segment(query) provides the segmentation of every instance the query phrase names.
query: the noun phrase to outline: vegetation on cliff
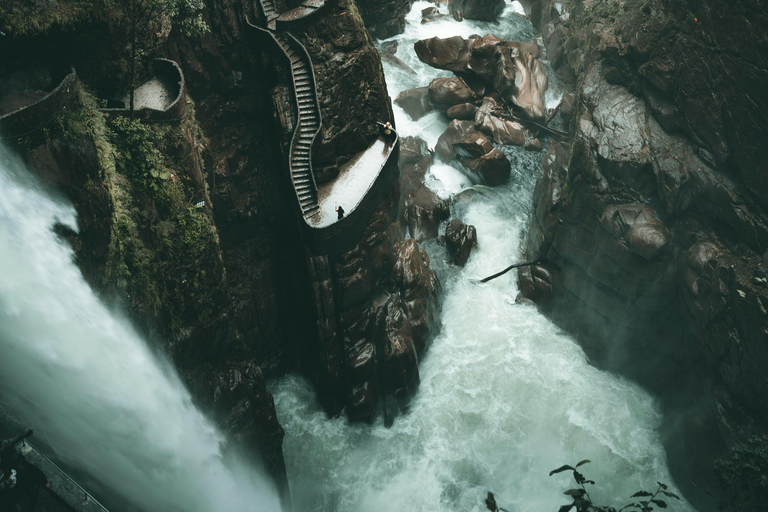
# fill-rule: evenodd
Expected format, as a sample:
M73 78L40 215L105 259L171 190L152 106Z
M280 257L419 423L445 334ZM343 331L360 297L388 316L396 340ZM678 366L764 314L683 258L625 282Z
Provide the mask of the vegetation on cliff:
M195 121L193 105L188 104L188 117L178 125L144 123L119 116L108 119L98 111L96 98L87 91L81 94L80 105L68 107L50 128L44 130L44 136L65 146L77 145L82 141L91 141L96 150L98 165L83 170L81 194L87 202L105 194L109 207L109 240L103 272L93 283L104 292L124 301L140 324L172 332L197 323L204 324L214 316L214 304L222 292L223 266L219 255L218 240L200 182L196 183L188 168L200 165L196 153L205 143Z

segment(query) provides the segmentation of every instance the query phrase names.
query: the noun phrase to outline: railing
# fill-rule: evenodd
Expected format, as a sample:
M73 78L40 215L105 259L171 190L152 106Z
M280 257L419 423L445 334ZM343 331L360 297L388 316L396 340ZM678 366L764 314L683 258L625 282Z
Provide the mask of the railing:
M0 117L0 139L13 139L22 137L35 132L49 124L77 97L79 90L79 81L75 71L72 67L70 72L55 89L39 100L31 104L16 110Z
M68 475L47 457L37 450L25 440L21 440L17 445L20 452L30 464L35 466L44 473L50 485L52 491L56 494L77 512L109 512L100 503Z
M257 27L246 18L246 24L259 34L272 40L291 69L291 80L294 92L293 97L297 115L297 120L289 147L288 161L291 180L304 222L304 230L308 243L316 252L324 254L336 254L351 249L362 234L378 203L390 189L398 174L399 138L396 131L388 144L389 152L383 161L381 167L358 204L343 217L328 225L318 226L316 221L321 206L318 202L318 188L315 180L312 162L315 150L315 143L321 130L322 122L314 70L310 56L306 49L292 34L285 32L276 32L282 15L275 10L272 0L258 0L268 28ZM303 135L302 128L311 125L307 120L309 115L302 112L295 66L290 54L298 55L306 67L312 98L312 113L316 117L317 127L309 140L309 181L311 185L312 203L302 203L297 177L303 171L295 166L295 157L300 142L308 138ZM324 12L335 4L331 1L323 2L317 0L318 10ZM307 20L307 16L300 18Z
M134 90L138 88L149 80L156 76L162 75L171 77L177 82L178 90L174 99L168 106L161 110L145 107L134 110L134 116L145 121L160 122L175 122L183 120L187 116L185 97L186 99L186 87L184 75L180 67L175 61L168 59L155 59L150 66L150 72L145 79L136 86ZM116 115L125 116L130 114L130 108L100 108L99 111L107 116Z
M308 53L298 40L290 34L278 34L255 25L246 19L247 26L255 30L260 34L270 38L281 51L291 70L292 84L294 90L293 99L297 114L297 122L290 142L288 158L289 172L295 195L305 221L317 211L317 186L312 165L312 158L314 151L314 143L320 131L322 120L317 98L316 84L313 67ZM301 105L299 100L293 63L287 51L291 45L299 49L301 57L305 60L314 102L314 108L318 126L311 138L308 155L309 183L313 200L310 204L303 205L296 176L299 171L295 169L294 160L295 151L301 137L302 124L306 123L306 115L302 120Z

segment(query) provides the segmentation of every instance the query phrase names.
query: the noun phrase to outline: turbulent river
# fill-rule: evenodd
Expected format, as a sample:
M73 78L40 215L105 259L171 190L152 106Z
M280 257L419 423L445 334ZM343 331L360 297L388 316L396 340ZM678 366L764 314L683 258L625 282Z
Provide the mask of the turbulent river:
M426 245L443 284L442 327L420 365L421 385L408 413L397 418L392 429L385 428L380 418L374 426L348 423L344 418L327 419L307 382L292 375L272 384L280 421L286 431L284 446L294 510L335 512L482 511L487 490L495 492L499 505L513 512L553 512L570 500L561 493L574 485L568 473L549 476L549 470L587 458L593 462L583 467L586 477L597 481L591 494L596 503L624 504L637 489L655 490L656 481L671 482L658 430L662 415L656 400L634 384L591 366L575 341L552 324L532 306L515 304L517 289L514 272L481 286L474 281L521 259L521 234L526 227L541 155L504 148L514 167L509 184L492 189L476 186L475 193L453 206L453 213L477 228L479 243L464 270L446 266L443 249L432 243ZM406 89L426 85L435 77L450 75L419 63L412 43L423 38L492 33L506 39L528 41L535 35L530 23L518 16L509 2L500 24L442 21L420 25L420 11L433 3L415 2L404 33L391 39L399 43L397 54L415 73L384 63L391 98ZM432 146L448 125L443 115L434 112L415 122L395 106L396 123L401 136L419 135ZM426 183L445 199L473 185L457 171L445 165L433 165ZM670 510L692 510L686 503L674 503Z
M5 421L36 428L33 443L40 442L52 446L59 460L111 489L107 500L119 510L206 512L266 510L280 510L276 494L255 471L223 455L224 439L192 403L191 398L169 364L151 352L146 344L120 315L101 304L73 262L74 255L67 242L56 236L51 228L58 222L77 230L75 209L66 201L47 195L24 168L0 145L0 407Z

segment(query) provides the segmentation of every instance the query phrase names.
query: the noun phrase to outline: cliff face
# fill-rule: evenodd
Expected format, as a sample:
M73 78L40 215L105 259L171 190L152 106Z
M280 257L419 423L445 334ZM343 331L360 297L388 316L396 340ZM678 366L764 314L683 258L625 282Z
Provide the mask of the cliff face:
M408 12L413 0L355 0L363 20L371 35L376 38L383 39L399 34L404 30L405 24L405 16Z
M576 85L575 95L565 94L563 112L570 120L571 144L551 144L535 192L535 210L527 240L528 259L543 262L519 273L523 292L579 333L596 354L683 403L683 384L703 390L707 415L716 416L719 433L728 442L739 436L738 429L754 421L765 422L768 357L767 281L766 146L760 139L768 124L766 115L768 70L759 56L768 49L764 10L755 2L590 1L561 3L538 1L523 3L543 36L548 58L560 77ZM688 451L697 452L693 436Z
M185 74L189 97L185 118L177 124L145 124L99 115L95 96L86 89L51 128L21 140L16 149L40 175L74 199L80 218L80 233L62 232L74 247L84 275L105 300L119 302L151 340L168 352L200 405L212 414L223 430L261 456L285 491L286 478L281 448L283 434L264 380L295 369L312 378L330 415L345 409L351 419L372 420L387 397L387 418L392 419L418 386L418 356L423 352L436 317L438 284L426 253L413 241L404 241L403 201L398 182L377 208L364 235L350 252L331 258L315 253L303 243L295 195L289 184L285 143L292 121L276 106L289 90L286 70L271 49L255 43L245 33L245 16L258 23L260 16L248 1L209 0L203 14L211 33L189 39L173 29L158 47L157 54L177 60ZM327 17L299 37L309 50L315 65L323 117L322 145L317 164L327 178L377 136L375 122L392 119L381 63L352 0L340 2ZM10 36L14 47L27 49L8 65L23 68L32 54L44 66L65 59L81 72L81 81L99 93L115 91L113 72L125 77L119 36L93 13L62 20L67 1L45 7L41 26ZM106 42L87 53L79 41L82 37Z

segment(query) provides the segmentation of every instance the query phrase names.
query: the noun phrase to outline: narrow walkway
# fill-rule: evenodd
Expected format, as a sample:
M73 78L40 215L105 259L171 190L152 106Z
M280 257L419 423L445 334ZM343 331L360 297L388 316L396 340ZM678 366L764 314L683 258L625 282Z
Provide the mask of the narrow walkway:
M48 480L52 491L77 512L109 512L104 507L68 475L49 459L30 445L26 440L19 442L18 449L27 461L42 471Z
M276 11L273 0L259 0L266 22L266 29L258 27L248 22L249 26L270 38L289 60L298 116L295 131L290 144L289 157L289 169L292 182L308 231L309 240L315 249L324 252L339 252L346 249L348 244L357 240L364 229L377 203L389 189L397 175L397 165L399 142L396 132L388 142L381 136L372 142L367 149L345 164L335 179L318 187L316 183L312 165L315 141L320 132L322 122L312 62L307 50L294 36L285 31L286 26L282 21L301 21L305 24L314 15L334 4L323 0L306 0L301 6L283 14ZM341 219L337 217L336 210L340 205L347 214Z
M321 186L318 193L320 210L318 215L313 216L310 220L313 227L320 228L329 226L337 221L336 205L341 205L345 211L350 212L355 210L370 191L387 159L391 153L393 145L380 138L374 141L366 150L360 153L343 166L338 176L332 181Z

